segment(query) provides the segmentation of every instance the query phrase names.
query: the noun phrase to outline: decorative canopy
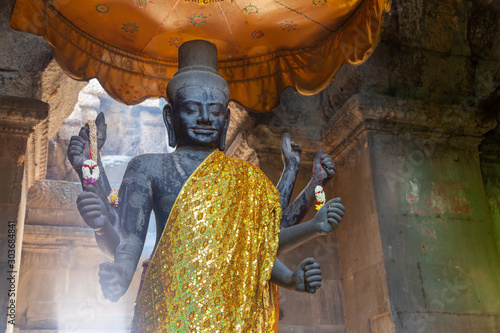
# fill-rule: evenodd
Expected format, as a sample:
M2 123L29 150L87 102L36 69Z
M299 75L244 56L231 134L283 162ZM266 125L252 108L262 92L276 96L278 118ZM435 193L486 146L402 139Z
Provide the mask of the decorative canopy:
M111 96L125 104L136 104L150 97L166 96L167 83L177 70L177 50L183 42L196 39L208 40L217 46L219 53L219 73L228 81L231 91L231 98L256 111L266 111L278 105L281 91L289 86L306 95L315 94L325 88L343 63L359 64L366 60L377 45L381 29L383 11L389 11L390 0L90 0L80 1L58 0L17 0L13 10L10 24L12 28L44 36L53 48L55 57L63 69L75 79L86 80L96 77Z

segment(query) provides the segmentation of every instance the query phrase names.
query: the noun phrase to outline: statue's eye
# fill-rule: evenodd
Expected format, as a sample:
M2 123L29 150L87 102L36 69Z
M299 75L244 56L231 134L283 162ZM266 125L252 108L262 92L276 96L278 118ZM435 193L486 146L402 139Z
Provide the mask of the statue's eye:
M212 104L214 105L210 105L209 108L210 113L217 116L220 115L223 110L223 106L218 104Z
M199 109L198 105L197 105L193 103L188 103L185 106L185 110L186 108L187 112L191 113L195 113L199 111Z

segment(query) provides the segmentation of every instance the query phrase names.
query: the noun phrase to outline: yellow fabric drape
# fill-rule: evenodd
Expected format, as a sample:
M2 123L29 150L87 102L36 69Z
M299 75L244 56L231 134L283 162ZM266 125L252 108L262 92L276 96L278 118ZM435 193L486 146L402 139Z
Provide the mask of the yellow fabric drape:
M377 45L381 30L383 12L389 10L390 0L231 0L96 0L78 1L56 0L17 0L11 18L12 28L44 36L53 48L55 56L62 68L73 78L87 80L95 76L112 97L126 104L136 104L150 97L165 96L166 85L177 69L177 48L183 42L195 39L205 39L215 44L219 51L219 72L228 81L231 91L231 98L256 111L266 111L278 105L281 91L289 86L306 95L314 94L325 88L343 63L359 64L366 60Z
M170 215L160 241L148 267L137 302L131 332L273 332L278 327L275 320L277 301L273 295L278 289L268 282L276 258L281 210L279 202L279 193L259 169L245 161L230 158L216 150L202 163L188 180L179 194Z

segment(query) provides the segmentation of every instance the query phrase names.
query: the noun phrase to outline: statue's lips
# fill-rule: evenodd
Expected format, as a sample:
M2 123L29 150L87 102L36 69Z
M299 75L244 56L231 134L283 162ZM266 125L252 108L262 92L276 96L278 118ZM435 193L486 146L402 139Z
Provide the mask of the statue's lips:
M211 127L192 127L191 130L197 134L211 135L212 134L216 133L217 131L215 128Z

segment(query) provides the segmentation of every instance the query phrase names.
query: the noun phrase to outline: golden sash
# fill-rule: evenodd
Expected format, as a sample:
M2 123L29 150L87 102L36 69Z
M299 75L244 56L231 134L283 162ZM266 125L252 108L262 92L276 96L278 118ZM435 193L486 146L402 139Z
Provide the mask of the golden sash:
M131 332L143 333L148 332L270 332L277 331L277 297L277 288L269 282L272 268L276 259L281 211L278 192L261 170L247 162L228 157L216 149L197 169L189 178L179 194L173 207L161 238L149 265L136 305Z

